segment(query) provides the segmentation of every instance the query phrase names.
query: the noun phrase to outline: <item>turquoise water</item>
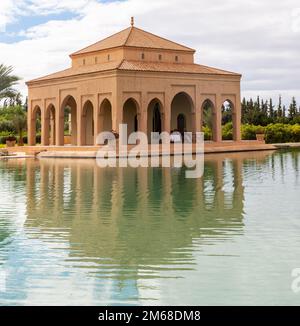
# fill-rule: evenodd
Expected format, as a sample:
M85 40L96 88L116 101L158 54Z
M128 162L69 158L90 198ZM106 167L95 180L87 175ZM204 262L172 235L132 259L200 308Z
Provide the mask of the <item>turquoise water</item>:
M93 160L44 159L40 160L0 160L0 305L54 305L134 305L138 304L155 305L300 305L300 294L292 291L292 270L300 267L300 152L296 151L206 155L205 171L203 179L185 179L185 168L99 168Z

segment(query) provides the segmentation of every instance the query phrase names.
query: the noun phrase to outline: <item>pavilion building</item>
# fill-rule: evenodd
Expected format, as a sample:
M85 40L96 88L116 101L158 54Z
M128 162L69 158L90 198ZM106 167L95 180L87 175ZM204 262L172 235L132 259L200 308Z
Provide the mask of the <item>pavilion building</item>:
M171 131L175 130L193 132L202 131L205 112L209 107L213 142L222 142L222 111L224 102L230 105L233 128L233 141L241 141L240 125L241 121L240 74L200 65L194 62L195 50L160 37L135 27L132 20L131 27L89 46L70 55L72 64L70 68L27 82L29 92L28 101L28 145L36 145L36 127L37 115L41 116L41 144L62 146L67 143L77 146L96 145L97 135L103 131L119 131L119 124L124 123L128 125L128 133L135 131L144 131L149 137L151 132ZM70 137L66 141L66 119L69 115Z

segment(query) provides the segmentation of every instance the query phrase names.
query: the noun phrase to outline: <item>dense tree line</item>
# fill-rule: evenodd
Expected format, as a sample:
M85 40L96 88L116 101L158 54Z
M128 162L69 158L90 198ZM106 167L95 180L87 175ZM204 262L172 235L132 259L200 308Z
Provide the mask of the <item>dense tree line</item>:
M281 123L288 124L293 124L300 123L300 107L298 107L295 97L292 98L291 103L287 107L282 104L282 99L279 95L278 105L274 105L272 99L266 100L260 99L259 95L255 101L251 98L247 101L244 97L242 103L242 124L249 124L265 126L269 124Z

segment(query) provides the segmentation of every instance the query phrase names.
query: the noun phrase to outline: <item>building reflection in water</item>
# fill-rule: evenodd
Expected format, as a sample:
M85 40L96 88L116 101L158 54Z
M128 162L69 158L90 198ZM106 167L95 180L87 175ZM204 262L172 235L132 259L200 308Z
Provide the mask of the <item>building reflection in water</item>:
M84 268L90 277L102 280L111 280L110 285L118 289L111 292L116 301L129 297L134 299L139 297L139 279L157 279L163 270L169 278L168 272L178 271L175 277L181 277L181 271L193 269L194 260L193 255L195 251L201 251L201 246L226 241L243 232L243 205L244 201L243 170L244 159L249 157L249 153L227 154L225 158L219 155L207 155L205 161L204 176L200 179L185 179L185 168L99 168L94 160L26 160L26 201L27 219L24 227L29 237L45 241L58 242L63 241L68 243L68 254L65 262L68 268ZM270 153L255 153L255 162L264 162ZM12 166L17 163L9 162Z

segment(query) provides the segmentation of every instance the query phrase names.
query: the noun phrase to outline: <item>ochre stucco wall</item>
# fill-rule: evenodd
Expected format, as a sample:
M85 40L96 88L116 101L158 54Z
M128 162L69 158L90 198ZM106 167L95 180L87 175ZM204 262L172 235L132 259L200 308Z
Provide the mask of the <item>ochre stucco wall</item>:
M30 139L28 143L33 144L35 136L33 126L35 119L33 112L37 106L42 110L42 135L46 124L46 113L50 104L55 108L56 134L56 145L63 145L63 141L60 136L63 112L63 103L68 96L72 96L76 102L77 118L77 145L86 145L85 137L80 130L84 128L83 107L88 100L93 105L94 124L94 139L98 132L102 131L99 123L100 107L103 101L107 99L111 105L112 117L112 129L118 131L118 126L123 120L123 105L130 97L135 100L137 108L139 130L147 132L148 126L148 106L153 99L158 99L161 104L163 128L166 132L176 128L176 115L180 113L180 106L175 109L176 114L171 115L171 105L174 98L178 93L185 93L189 101L182 99L178 102L191 102L190 108L184 108L182 113L187 114L188 110L192 110L187 117L187 131L201 131L202 121L202 106L205 99L210 99L214 106L214 141L221 141L221 110L224 100L230 100L233 105L233 120L235 128L235 140L240 140L240 76L233 76L205 75L181 73L149 72L113 71L92 74L88 76L69 77L64 79L39 82L29 85L29 108L28 119ZM44 136L43 144L49 144Z

